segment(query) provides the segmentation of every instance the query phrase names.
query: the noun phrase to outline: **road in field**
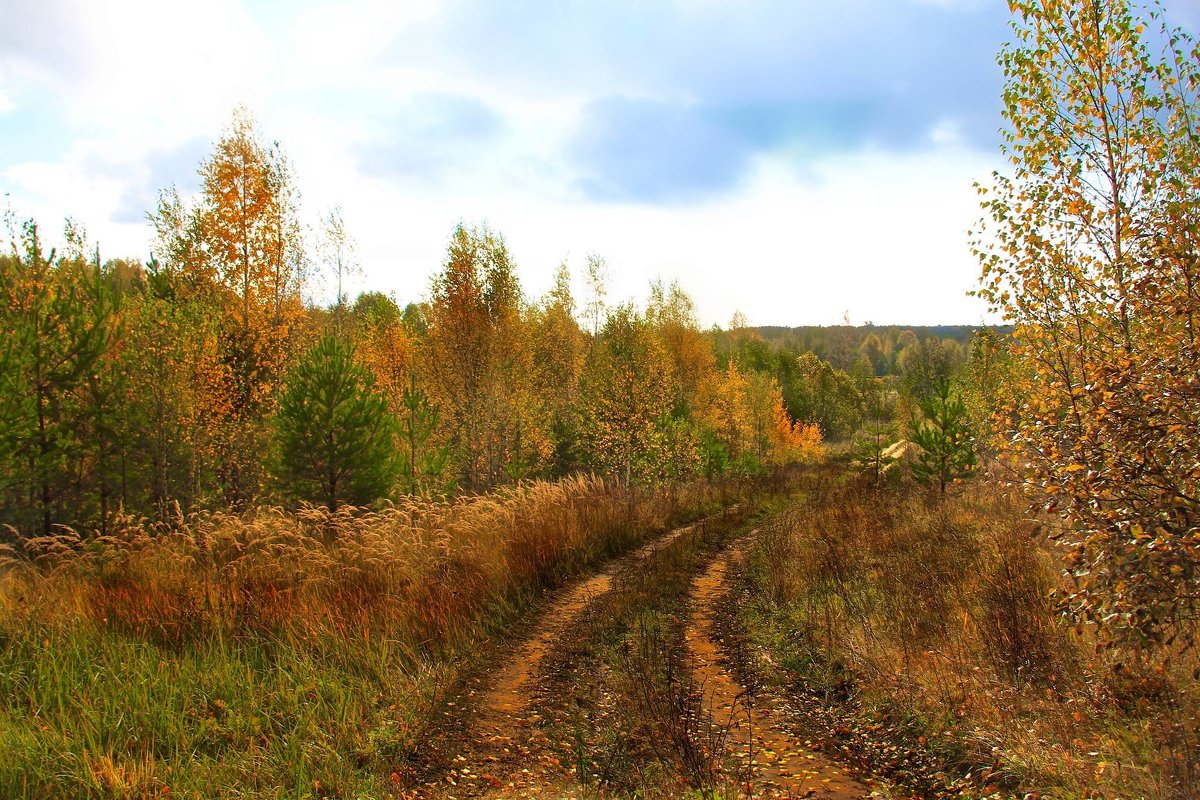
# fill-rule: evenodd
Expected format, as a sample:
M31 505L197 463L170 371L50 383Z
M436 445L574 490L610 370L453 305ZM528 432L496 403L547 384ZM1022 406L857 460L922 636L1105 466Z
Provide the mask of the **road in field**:
M610 562L596 573L561 591L541 612L531 634L514 647L501 666L467 695L469 717L463 721L467 739L446 773L417 793L427 797L563 798L580 796L572 771L553 754L562 751L546 739L535 699L540 670L547 656L568 645L572 627L591 605L613 590L615 576L652 568L652 556L670 546L696 525L671 531L632 553ZM794 737L779 714L768 707L753 706L748 720L742 687L732 672L713 627L718 605L726 591L731 565L741 558L753 539L753 531L716 556L692 582L685 631L686 656L698 685L710 701L717 724L729 723L732 754L749 780L741 788L756 797L823 798L838 800L869 797L871 790L847 775L844 768ZM584 687L571 687L572 694Z
M536 676L545 657L562 643L563 635L591 603L611 590L614 576L625 570L633 569L695 527L685 526L668 532L631 553L612 560L598 572L561 591L541 613L531 635L519 643L483 687L470 724L472 741L468 747L469 753L457 756L458 767L436 787L436 792L422 792L447 797L574 797L574 790L570 787L571 773L550 754L536 727L539 717L533 703Z
M848 775L843 767L823 754L807 747L788 731L788 727L768 702L749 703L744 690L729 668L714 626L719 602L728 590L727 579L731 565L743 557L754 534L750 534L719 554L692 583L690 616L685 638L692 659L696 683L709 699L718 723L731 722L730 741L740 763L748 766L749 787L755 796L807 797L840 800L869 797L871 790Z

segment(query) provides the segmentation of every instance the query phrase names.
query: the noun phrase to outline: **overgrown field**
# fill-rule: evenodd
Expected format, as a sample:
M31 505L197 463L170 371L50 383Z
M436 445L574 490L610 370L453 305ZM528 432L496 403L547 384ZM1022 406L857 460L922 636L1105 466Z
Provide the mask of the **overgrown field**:
M598 479L580 478L550 483L530 483L493 495L445 503L413 502L374 512L264 509L244 515L204 515L157 528L126 519L113 536L85 540L70 531L8 545L0 586L0 795L6 798L311 797L399 796L412 771L420 737L441 714L448 689L468 666L480 642L528 609L541 591L667 527L733 500L737 490L698 487L661 494L633 492Z
M1054 797L1185 798L1200 793L1197 666L1195 651L1157 658L1100 645L1096 630L1070 626L1058 612L1055 596L1064 588L1060 556L1047 541L1042 520L1029 519L1022 503L981 481L942 501L910 487L874 488L830 474L823 488L764 533L748 564L738 608L740 626L765 655L748 668L786 685L793 697L805 700L813 735L864 767L923 794L991 794Z

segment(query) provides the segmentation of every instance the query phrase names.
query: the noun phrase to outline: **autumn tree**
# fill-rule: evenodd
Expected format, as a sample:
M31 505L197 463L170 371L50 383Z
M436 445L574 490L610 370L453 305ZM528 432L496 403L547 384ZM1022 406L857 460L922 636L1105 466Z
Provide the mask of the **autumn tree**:
M676 416L683 418L690 416L701 402L715 375L716 363L711 343L700 329L694 302L676 280L666 286L660 281L653 281L646 309L647 321L655 331L672 363L674 380L673 395Z
M131 446L140 457L127 466L126 482L135 486L141 500L126 507L163 520L174 516L176 508L186 513L208 503L205 487L211 482L213 443L212 422L204 417L211 404L206 392L225 372L219 348L220 317L206 300L193 293L188 274L152 264L147 268L145 289L125 299L126 341L120 353L121 366L131 387L123 411L131 427Z
M584 449L589 461L599 469L628 483L650 479L660 473L664 452L663 425L670 416L673 378L667 355L646 319L629 305L623 305L612 310L590 355L583 377L581 405Z
M931 336L910 344L899 353L897 364L901 385L907 397L916 401L932 396L938 389L941 382L952 378L964 359L960 348L956 350L956 343L948 339L949 345Z
M743 458L744 462L757 471L769 466L782 466L789 463L815 460L820 455L822 436L818 425L792 419L786 410L780 387L772 375L752 371L746 376L742 404L748 420L751 435L749 452Z
M397 477L396 441L398 429L383 397L376 391L370 373L356 361L352 346L331 335L326 335L302 358L285 382L275 422L275 434L278 451L278 479L285 493L298 500L321 504L335 511L340 504L366 505L389 493Z
M440 408L464 488L475 492L541 470L553 452L546 417L534 392L532 355L524 313L524 299L503 238L485 228L469 229L460 224L453 233L443 269L433 279L423 362L434 399Z
M1070 551L1076 584L1066 606L1082 619L1105 622L1104 629L1137 644L1164 643L1183 633L1189 642L1200 619L1200 490L1196 444L1200 439L1200 346L1195 325L1200 308L1200 137L1196 122L1200 51L1186 35L1160 24L1161 8L1140 19L1123 0L1025 0L1012 3L1014 39L999 55L1006 77L1004 150L1010 170L982 188L985 222L974 241L984 268L980 293L1015 326L1012 342L1014 384L996 418L1006 434L1011 460L1046 507L1062 515L1061 541ZM1156 26L1162 53L1151 50L1144 33L1148 23Z
M592 335L597 336L600 331L601 324L604 319L607 307L606 302L608 288L609 270L606 262L599 254L592 253L587 256L586 277L589 292L589 296L584 312L585 319L590 322Z
M778 387L774 385L766 397L769 401L771 425L768 429L767 434L769 444L766 455L768 463L774 466L782 466L794 463L811 463L819 460L824 456L823 438L820 428L815 424L793 419L787 410Z
M889 366L889 358L882 342L877 334L871 332L859 346L858 350L861 357L865 357L870 365L874 375L883 375L887 373Z
M346 299L346 282L361 270L358 254L357 242L348 230L341 206L335 206L322 216L320 224L320 251L326 267L333 280L335 291L334 312L335 324L340 331L344 321Z
M231 125L217 142L213 152L200 166L202 204L197 210L203 247L218 281L233 294L242 326L249 328L265 323L277 329L287 325L296 313L303 274L303 254L296 205L296 193L290 167L279 147L262 144L256 123L245 108L236 110ZM287 331L272 330L274 338Z
M265 421L273 410L278 387L298 341L303 317L301 294L306 264L294 177L278 144L264 145L250 112L239 108L209 157L200 165L201 189L198 203L191 208L170 191L164 194L153 220L157 231L156 255L166 269L184 276L176 282L203 298L222 320L219 330L219 370L205 375L212 382L198 393L208 403L202 417L210 422L209 440L216 455L216 475L227 504L247 502L259 488L267 438Z
M361 294L354 304L352 314L354 337L361 360L371 369L377 386L387 399L394 414L400 415L404 407L403 396L417 367L417 338L409 325L405 323L401 310L393 298L378 292L369 292Z
M864 399L853 378L846 372L835 367L811 353L805 353L796 357L796 379L790 397L793 415L798 419L818 424L824 437L830 439L847 439L858 428L862 418Z
M704 456L706 471L711 478L731 468L740 471L753 471L752 452L756 430L746 403L748 386L747 377L731 360L725 370L713 380L700 415L703 426Z
M401 489L405 494L422 497L448 495L453 489L455 481L450 475L450 447L435 440L440 420L440 412L417 382L416 373L410 373L410 382L401 395L402 410L398 416L398 437L401 448L398 455Z
M554 443L554 467L557 474L564 474L578 466L578 414L580 381L588 350L587 335L583 332L575 318L575 302L570 289L570 274L564 262L556 271L554 285L531 313L531 333L536 391L549 422Z

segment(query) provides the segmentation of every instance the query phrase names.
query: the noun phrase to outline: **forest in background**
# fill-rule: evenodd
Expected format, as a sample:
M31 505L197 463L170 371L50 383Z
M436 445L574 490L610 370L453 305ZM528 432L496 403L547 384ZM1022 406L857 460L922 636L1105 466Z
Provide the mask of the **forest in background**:
M68 221L57 246L36 222L7 213L7 242L0 258L0 321L9 333L0 352L0 490L4 498L0 522L28 536L64 525L107 532L117 515L165 521L201 510L236 510L267 502L367 505L379 499L481 492L527 479L593 473L642 485L755 473L815 454L822 441L846 440L867 417L890 416L898 391L911 400L968 361L969 329L798 329L784 338L735 318L729 330L701 330L693 303L681 285L653 282L644 305L609 300L604 259L588 257L584 302L575 299L565 262L544 297L527 297L502 236L486 227L455 227L426 297L404 304L378 291L349 298L343 288L361 267L347 220L334 208L314 232L301 226L297 181L279 144L267 145L248 111L239 111L200 167L201 191L191 200L168 188L149 217L156 234L150 260L104 259L77 221ZM333 286L335 301L326 307L306 300L318 282Z

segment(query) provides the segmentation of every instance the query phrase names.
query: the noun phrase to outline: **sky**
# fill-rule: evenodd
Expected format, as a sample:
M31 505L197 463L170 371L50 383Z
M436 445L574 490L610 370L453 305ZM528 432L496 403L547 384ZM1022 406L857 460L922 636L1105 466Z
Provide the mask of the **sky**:
M582 268L592 252L609 264L611 300L643 299L651 279L678 280L695 300L703 325L724 324L739 310L754 324L973 324L989 320L983 303L967 295L979 275L966 236L981 215L973 183L1004 167L999 154L1001 74L994 57L1008 34L1008 4L998 0L356 0L341 1L0 0L0 192L17 215L57 229L66 216L80 221L106 257L149 257L152 231L146 220L160 190L175 184L185 196L198 190L197 168L240 104L254 112L266 141L279 141L295 167L306 223L340 204L364 268L353 288L391 291L402 304L425 297L456 223L485 224L504 235L528 296L548 290L555 267L566 259L582 294ZM1194 31L1200 22L1200 0L1166 2L1172 21Z

